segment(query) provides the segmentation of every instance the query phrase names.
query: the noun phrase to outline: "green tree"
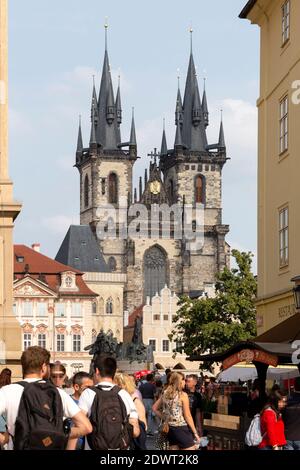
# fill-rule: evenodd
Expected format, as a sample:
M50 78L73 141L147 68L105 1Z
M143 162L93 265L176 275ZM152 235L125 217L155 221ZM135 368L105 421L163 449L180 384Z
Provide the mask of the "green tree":
M231 269L225 268L223 272L217 275L215 298L204 298L192 300L188 297L182 297L179 303L180 308L175 319L177 324L171 336L171 340L184 343L184 351L187 355L220 352L224 351L238 342L253 338L256 334L256 310L254 302L257 290L256 280L251 270L253 254L232 250L232 255L235 259L237 267Z

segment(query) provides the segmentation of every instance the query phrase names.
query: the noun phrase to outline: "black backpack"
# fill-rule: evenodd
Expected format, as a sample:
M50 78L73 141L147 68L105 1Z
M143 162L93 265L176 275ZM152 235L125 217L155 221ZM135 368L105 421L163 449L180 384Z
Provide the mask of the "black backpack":
M50 381L44 381L28 382L24 381L17 383L25 388L24 389L21 399L15 426L15 434L13 438L14 446L14 450L65 450L68 441L68 438L64 431L63 408L62 400L58 390Z
M90 419L93 429L92 433L87 436L88 444L92 450L126 450L131 446L133 438L133 428L129 421L125 404L119 395L121 389L115 385L111 390L107 390L103 387L90 387L96 394L92 405Z

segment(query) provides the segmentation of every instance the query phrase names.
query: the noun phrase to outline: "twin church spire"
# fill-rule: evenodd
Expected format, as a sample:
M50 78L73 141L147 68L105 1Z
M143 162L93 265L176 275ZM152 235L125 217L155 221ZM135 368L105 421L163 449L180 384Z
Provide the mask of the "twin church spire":
M198 84L198 80L193 55L192 44L191 49L183 101L181 95L179 79L176 103L175 114L176 135L174 145L174 150L179 147L192 152L206 152L209 148L225 149L225 142L223 124L221 120L219 142L213 146L208 145L206 130L209 124L209 115L205 83L203 95L201 100ZM134 113L132 117L131 131L129 142L122 143L121 138L122 111L120 81L120 76L115 100L107 46L107 25L105 25L105 51L99 95L97 95L94 79L93 84L91 110L91 122L90 145L99 145L105 150L119 150L123 147L128 146L137 146L136 139ZM167 155L168 153L165 125L164 127L162 139L161 151L161 155ZM81 122L80 122L78 134L77 153L82 152L84 148L82 136Z

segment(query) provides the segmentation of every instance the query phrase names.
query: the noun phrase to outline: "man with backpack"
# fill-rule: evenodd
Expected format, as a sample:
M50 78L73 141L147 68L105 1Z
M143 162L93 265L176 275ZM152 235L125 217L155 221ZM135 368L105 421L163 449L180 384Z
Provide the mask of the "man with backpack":
M130 448L133 438L139 437L140 431L138 419L138 414L132 398L125 390L115 385L113 381L117 367L115 358L104 356L98 356L95 360L94 365L96 386L86 389L82 394L79 401L79 406L88 416L92 424L93 430L87 437L85 445L85 450L126 450Z
M9 438L8 450L63 450L67 448L68 443L81 436L86 435L92 431L90 422L74 401L62 390L57 388L48 380L49 376L50 353L41 347L33 346L24 351L21 357L21 362L24 380L20 382L5 386L0 391L0 415L6 413ZM74 426L68 433L64 425L64 418L72 418Z

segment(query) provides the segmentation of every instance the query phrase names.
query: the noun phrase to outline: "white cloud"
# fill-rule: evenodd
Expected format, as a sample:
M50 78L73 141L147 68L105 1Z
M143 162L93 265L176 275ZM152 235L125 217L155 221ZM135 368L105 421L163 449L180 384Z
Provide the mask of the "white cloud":
M78 216L73 217L62 215L57 215L55 216L42 218L42 225L46 228L52 231L53 233L61 235L65 235L71 224L72 225L79 225L80 221Z

